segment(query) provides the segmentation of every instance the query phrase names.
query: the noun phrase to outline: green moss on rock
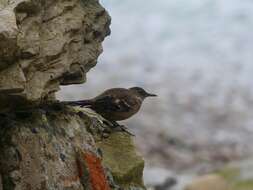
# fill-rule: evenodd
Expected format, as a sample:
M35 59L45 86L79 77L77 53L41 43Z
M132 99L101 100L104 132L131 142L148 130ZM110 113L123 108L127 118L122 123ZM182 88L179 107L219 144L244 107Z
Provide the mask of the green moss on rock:
M103 162L105 166L109 168L113 176L115 181L126 188L129 188L137 186L140 187L144 187L142 178L143 174L144 162L142 158L136 152L135 147L133 141L130 136L124 133L120 132L113 132L108 138L103 140L104 141L97 142L97 146L102 150L103 156Z
M111 190L140 190L144 189L142 178L144 163L142 159L136 152L132 139L128 134L111 129L111 133L108 138L104 139L100 137L102 130L109 127L104 125L96 113L87 113L87 110L77 110L70 107L64 107L58 108L50 107L39 108L5 115L0 115L0 175L2 179L3 190L9 190L16 189L20 190L33 188L31 189L66 189L73 190L90 189L87 182L79 179L81 174L83 179L89 179L89 175L81 171L79 166L76 160L82 160L81 156L77 154L77 150L81 150L85 153L92 153L97 159L101 157L99 149L102 150L102 168L107 168L106 173L108 182L111 186Z

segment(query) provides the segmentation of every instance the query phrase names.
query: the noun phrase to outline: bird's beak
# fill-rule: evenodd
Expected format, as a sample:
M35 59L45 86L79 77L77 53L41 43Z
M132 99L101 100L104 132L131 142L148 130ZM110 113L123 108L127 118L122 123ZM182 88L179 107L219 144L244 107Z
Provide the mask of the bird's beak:
M158 95L154 94L147 93L147 97L158 97L156 96Z

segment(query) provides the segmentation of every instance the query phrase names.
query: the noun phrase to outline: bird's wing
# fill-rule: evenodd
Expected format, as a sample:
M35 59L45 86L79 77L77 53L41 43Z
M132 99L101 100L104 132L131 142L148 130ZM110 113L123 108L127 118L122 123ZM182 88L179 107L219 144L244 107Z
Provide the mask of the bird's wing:
M131 106L127 101L126 99L122 98L118 98L112 95L105 95L97 98L96 99L93 105L92 105L95 109L96 110L100 110L102 112L127 112L131 110Z

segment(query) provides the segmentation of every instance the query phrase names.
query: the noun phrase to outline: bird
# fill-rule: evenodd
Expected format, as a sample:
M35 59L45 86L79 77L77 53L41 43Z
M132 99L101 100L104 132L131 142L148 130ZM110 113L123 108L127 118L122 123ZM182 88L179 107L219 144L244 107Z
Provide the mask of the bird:
M86 107L90 108L107 120L111 122L116 126L121 126L116 122L119 121L125 120L136 114L140 109L144 100L148 97L155 97L158 95L146 92L143 88L139 87L132 87L130 88L112 88L105 91L99 95L91 99L82 100L74 101L64 101L63 103L71 106L75 106Z

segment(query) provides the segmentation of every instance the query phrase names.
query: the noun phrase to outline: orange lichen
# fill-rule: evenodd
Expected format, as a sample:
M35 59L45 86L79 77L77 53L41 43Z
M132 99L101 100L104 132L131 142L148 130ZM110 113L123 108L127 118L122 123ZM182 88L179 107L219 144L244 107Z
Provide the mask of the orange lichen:
M86 153L83 151L79 151L77 157L76 161L77 167L77 172L78 172L77 176L71 176L65 177L67 176L61 176L61 180L65 181L64 182L64 187L69 187L80 181L83 185L91 187L92 190L110 190L110 187L108 182L103 168L101 159L94 154L92 153Z
M110 188L103 168L102 165L101 159L99 158L95 155L91 153L85 153L83 156L83 158L87 166L89 173L89 179L93 190L110 190Z

